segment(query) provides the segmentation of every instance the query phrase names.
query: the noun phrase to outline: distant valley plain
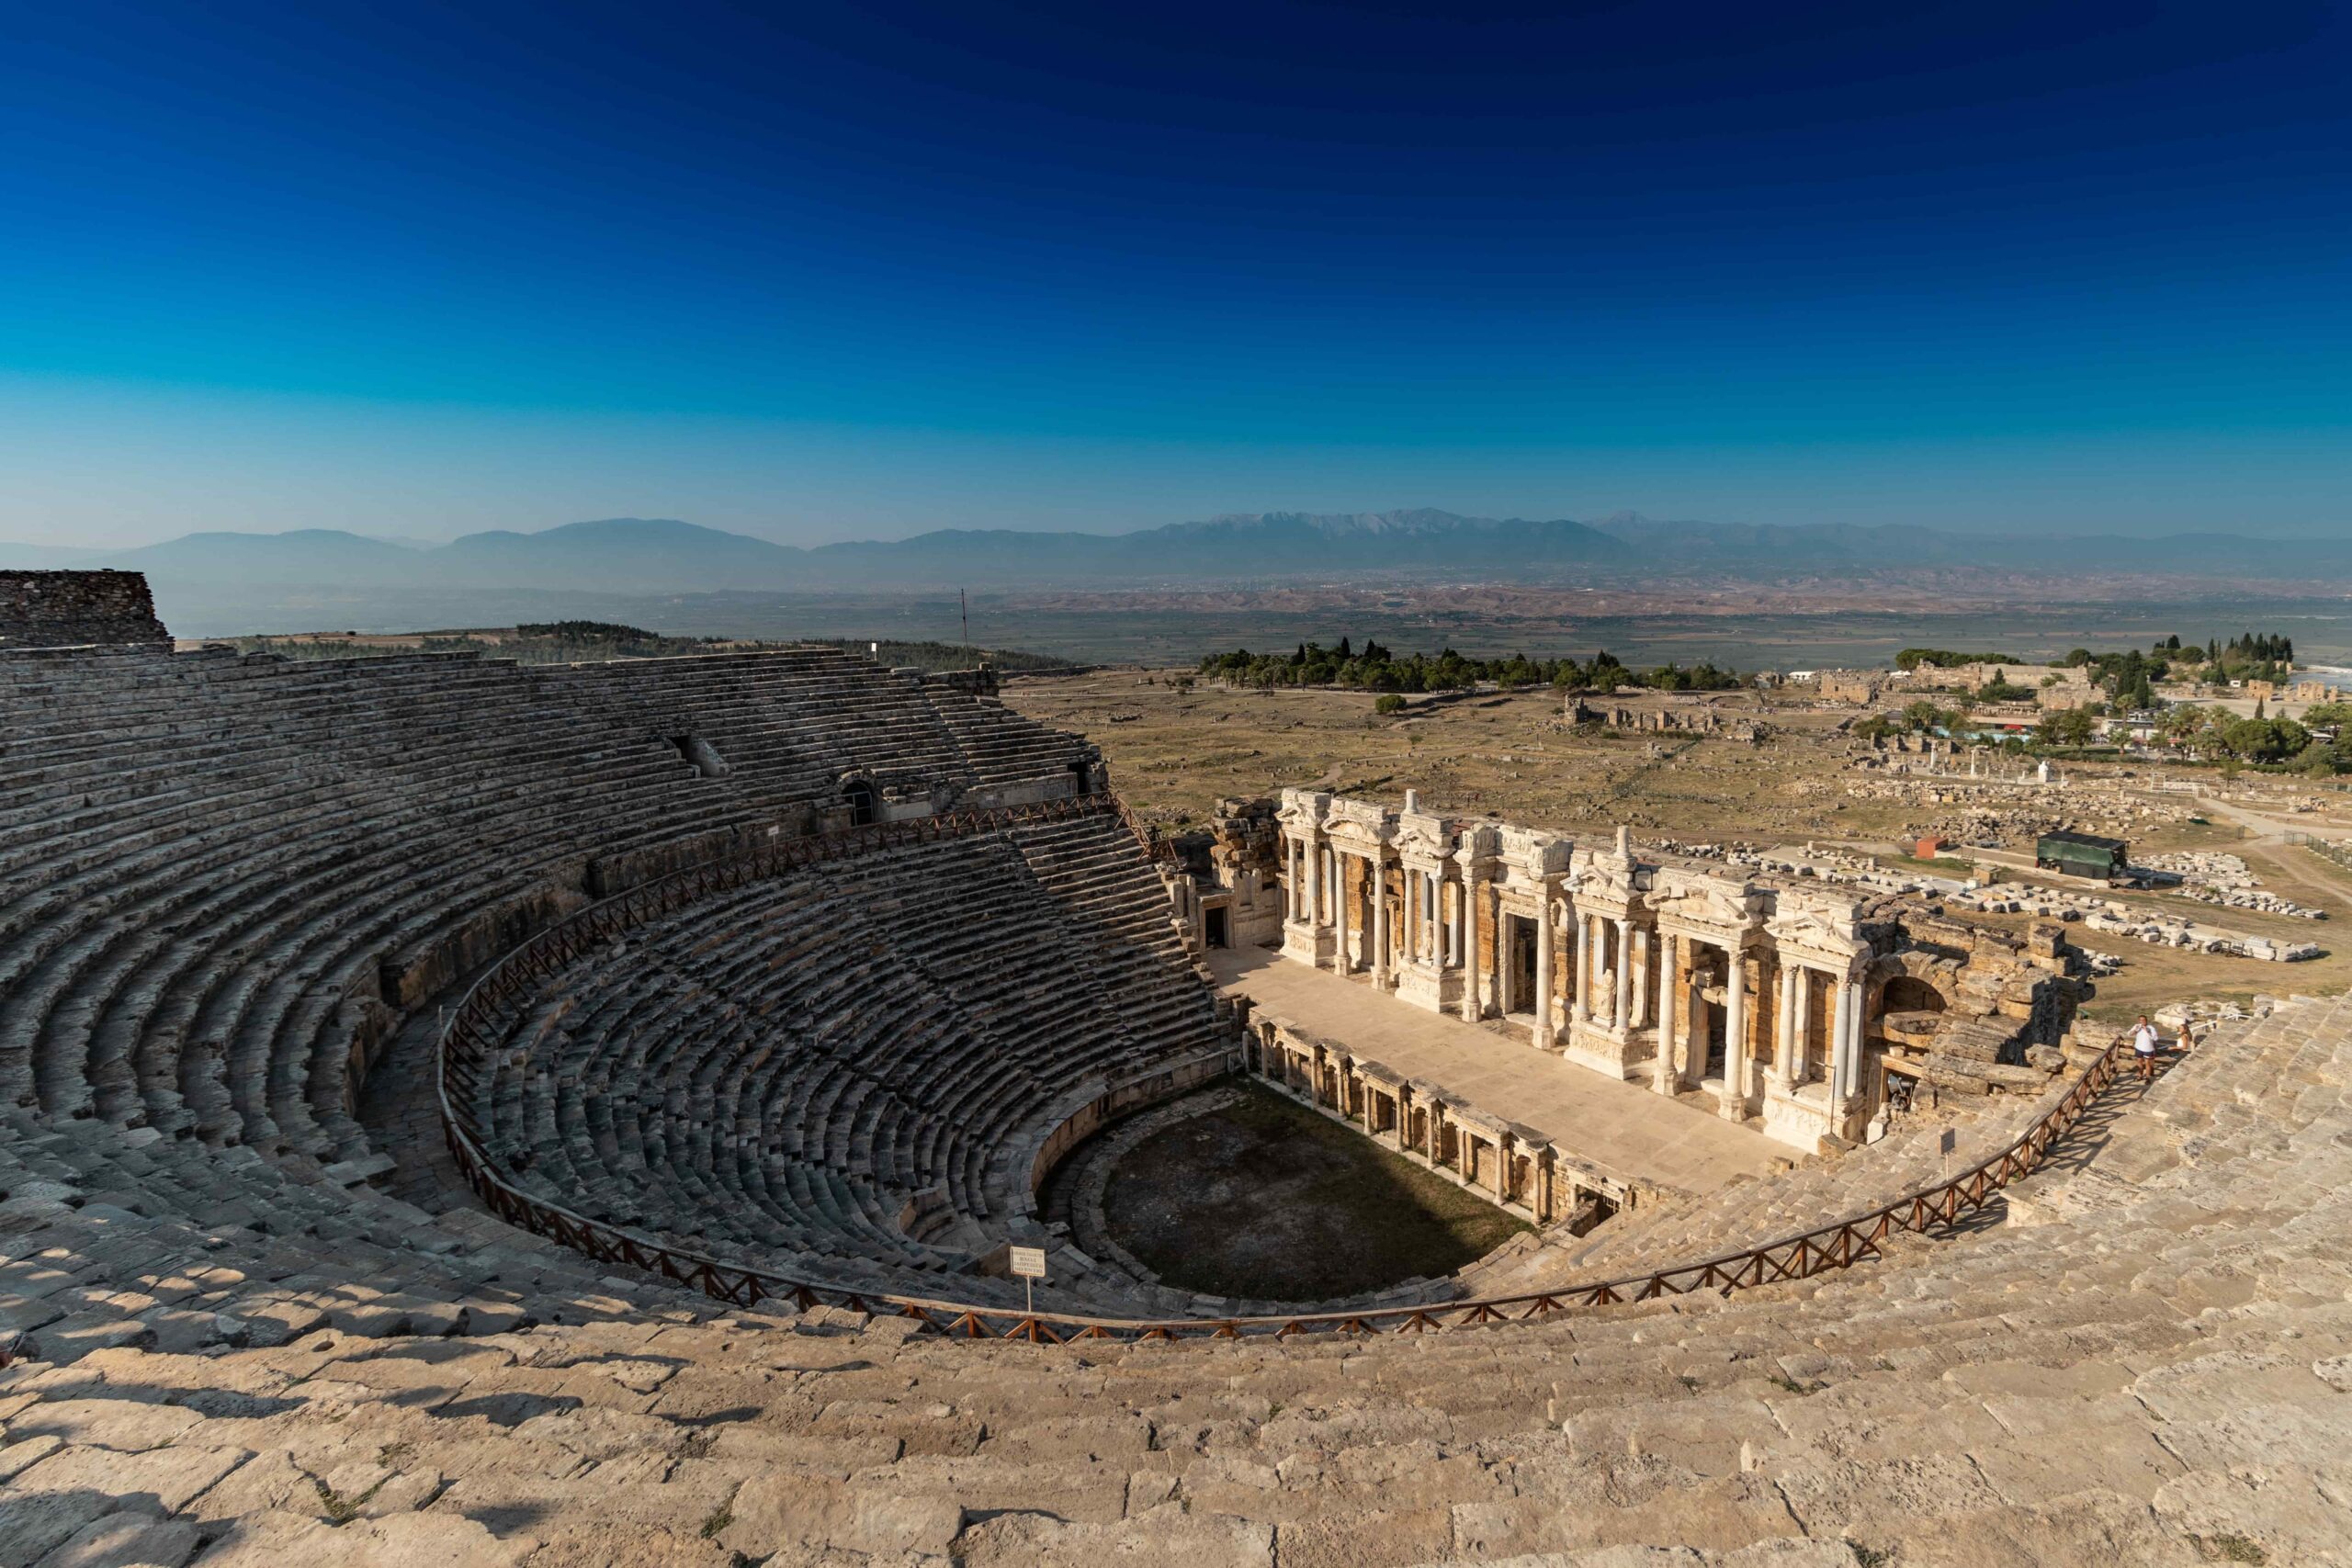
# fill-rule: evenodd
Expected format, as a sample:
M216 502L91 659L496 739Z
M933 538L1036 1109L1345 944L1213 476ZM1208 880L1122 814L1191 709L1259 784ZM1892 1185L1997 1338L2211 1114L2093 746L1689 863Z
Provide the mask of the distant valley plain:
M1471 655L1589 653L1599 647L1634 665L1707 659L1745 671L1880 665L1905 646L2004 651L2032 660L2071 649L2144 646L2171 635L2198 639L2256 629L2290 635L2304 662L2352 664L2352 594L2222 592L2177 580L2100 585L2099 597L2037 600L2018 586L1893 581L1784 585L1774 589L1699 581L1535 588L1507 584L1287 584L1261 588L972 592L968 637L975 646L1021 649L1084 663L1191 664L1207 651L1372 637L1400 651L1454 649ZM958 642L966 634L955 592L727 592L649 595L512 590L279 590L260 603L157 580L153 587L164 620L182 637L345 630L378 632L492 626L575 618L624 622L660 633L756 638L864 637Z

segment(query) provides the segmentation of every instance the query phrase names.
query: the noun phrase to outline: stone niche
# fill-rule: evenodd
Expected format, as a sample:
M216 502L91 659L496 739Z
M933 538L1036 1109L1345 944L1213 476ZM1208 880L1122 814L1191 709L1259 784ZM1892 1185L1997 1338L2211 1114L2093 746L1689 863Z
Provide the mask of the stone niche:
M110 570L0 571L0 649L61 648L97 645L169 645L172 636L156 616L149 586L143 573Z

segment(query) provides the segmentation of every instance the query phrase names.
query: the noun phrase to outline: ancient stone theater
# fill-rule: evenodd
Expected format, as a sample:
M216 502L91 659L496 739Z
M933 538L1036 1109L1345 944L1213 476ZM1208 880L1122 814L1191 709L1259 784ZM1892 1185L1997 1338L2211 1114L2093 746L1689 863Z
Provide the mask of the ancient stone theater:
M926 676L820 647L544 667L457 652L295 659L172 640L136 574L7 572L0 592L0 1564L1168 1564L2342 1562L2352 1432L2352 1002L2298 997L2214 1033L2145 1085L2079 1010L2089 982L2063 925L1974 923L1940 903L1699 848L1561 835L1489 817L1292 787L1173 837L1132 820L1095 746L1009 710L987 669ZM1509 1220L1510 1239L1464 1266L1323 1300L1182 1286L1103 1214L1101 1170L1139 1137L1246 1092ZM1148 1194L1174 1225L1200 1193Z

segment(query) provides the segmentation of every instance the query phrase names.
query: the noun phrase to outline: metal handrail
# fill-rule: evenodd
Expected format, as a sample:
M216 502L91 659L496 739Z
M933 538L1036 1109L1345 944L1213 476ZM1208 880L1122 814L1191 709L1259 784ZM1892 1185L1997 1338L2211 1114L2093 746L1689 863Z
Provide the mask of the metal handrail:
M1287 1337L1304 1333L1409 1333L1553 1317L1572 1309L1655 1300L1707 1290L1723 1292L1812 1277L1878 1256L1889 1235L1951 1224L2036 1169L2120 1073L2123 1044L2120 1036L2080 1073L2063 1098L2008 1145L1959 1174L1860 1213L1736 1252L1564 1289L1432 1304L1353 1311L1216 1318L1132 1319L1044 1312L831 1286L714 1258L584 1216L514 1187L483 1152L471 1105L452 1103L452 1080L469 1091L480 1081L481 1055L495 1044L487 1029L499 1003L615 935L698 897L799 867L877 850L1111 811L1133 821L1114 795L1096 795L1026 807L957 813L786 840L747 856L687 868L598 903L530 939L474 981L442 1032L438 1100L450 1151L468 1183L497 1217L604 1262L628 1265L742 1308L782 1300L800 1311L829 1304L871 1314L907 1316L947 1336L1054 1343L1108 1338L1130 1341Z

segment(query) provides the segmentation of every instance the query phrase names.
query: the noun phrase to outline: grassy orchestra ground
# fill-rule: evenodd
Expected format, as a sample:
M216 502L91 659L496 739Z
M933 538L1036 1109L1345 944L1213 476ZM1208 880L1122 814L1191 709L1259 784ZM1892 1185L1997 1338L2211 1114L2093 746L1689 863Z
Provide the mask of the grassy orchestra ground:
M1239 1096L1222 1107L1160 1130L1131 1149L1113 1172L1103 1203L1112 1235L1170 1284L1204 1292L1281 1300L1315 1300L1345 1296L1425 1276L1450 1274L1527 1227L1514 1217L1329 1119L1259 1085L1244 1083Z

